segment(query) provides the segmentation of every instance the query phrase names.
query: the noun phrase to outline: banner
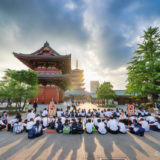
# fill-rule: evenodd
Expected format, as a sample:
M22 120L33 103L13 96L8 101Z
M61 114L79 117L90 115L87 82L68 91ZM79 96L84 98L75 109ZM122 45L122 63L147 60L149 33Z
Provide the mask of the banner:
M56 105L54 104L50 104L48 109L49 115L49 116L53 116L51 117L56 116Z
M129 116L135 115L134 109L135 109L134 105L132 104L128 104L127 107L127 112Z

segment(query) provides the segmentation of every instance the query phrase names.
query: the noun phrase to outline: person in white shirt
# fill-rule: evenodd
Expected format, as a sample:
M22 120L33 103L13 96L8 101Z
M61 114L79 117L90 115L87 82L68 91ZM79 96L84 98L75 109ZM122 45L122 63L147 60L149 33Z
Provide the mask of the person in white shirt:
M32 112L33 111L29 109L28 112L27 117L27 121L30 121L32 117L34 119L35 118L35 114Z
M117 134L118 132L118 124L117 120L112 117L110 117L110 119L107 124L107 128L108 132L112 133L113 134Z
M26 127L26 131L27 131L31 130L33 126L35 123L34 124L34 119L32 117L28 123L27 121Z
M93 120L93 123L96 129L98 129L98 119L99 119L97 115Z
M42 119L39 114L37 114L34 120L35 122L35 124L38 120L41 121Z
M98 133L103 135L107 134L107 131L105 127L104 121L101 121L101 119L98 119Z
M150 115L149 114L149 113L146 109L144 112L145 117L146 116Z
M150 128L151 130L160 132L160 123L158 118L155 118L155 122L151 124L150 123Z
M0 115L0 130L4 129L5 128L6 128L5 122L4 124Z
M143 129L144 127L145 131L149 131L150 129L150 127L147 121L145 121L142 117L139 122L142 126Z
M62 125L63 124L64 124L66 119L63 115L61 118Z
M51 121L49 117L48 116L48 115L42 119L43 124L42 122L43 128L44 128L48 127Z
M119 132L120 133L125 134L126 132L126 128L124 122L123 124L123 120L119 120L118 126Z
M88 120L85 126L86 130L86 133L91 134L93 133L92 129L93 127L93 123L91 123L91 119L88 119Z
M112 113L109 108L104 114L106 115L104 116L111 117L112 115Z
M104 113L105 112L101 111L99 116L101 117L99 118L104 118Z
M155 117L151 116L151 114L149 114L149 117L148 115L146 119L150 124L155 122Z
M84 110L82 110L81 115L83 117L85 117L86 114Z
M45 108L42 113L42 117L44 117L48 115L48 112L46 108Z
M57 117L61 117L63 112L64 111L58 110L57 113Z

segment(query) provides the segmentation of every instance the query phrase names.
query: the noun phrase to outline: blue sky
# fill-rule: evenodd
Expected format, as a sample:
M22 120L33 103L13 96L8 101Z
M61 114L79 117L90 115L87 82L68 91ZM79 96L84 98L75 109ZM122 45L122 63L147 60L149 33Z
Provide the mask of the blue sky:
M19 69L27 69L23 64L13 57L12 52L31 53L43 46L44 42L48 41L51 47L61 54L72 54L72 68L74 68L76 59L78 59L80 68L84 69L86 87L89 91L89 80L98 80L102 83L104 81L110 81L113 85L115 89L125 89L127 74L126 67L130 59L134 54L134 50L136 49L144 30L146 30L150 25L159 27L160 23L160 0L26 0L1 0L0 3L0 76L2 76L3 72L6 68Z

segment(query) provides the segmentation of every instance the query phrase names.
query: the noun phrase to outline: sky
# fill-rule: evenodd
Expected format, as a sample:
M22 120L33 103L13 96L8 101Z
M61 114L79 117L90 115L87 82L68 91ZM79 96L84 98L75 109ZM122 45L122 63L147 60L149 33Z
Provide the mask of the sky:
M4 72L7 68L14 69L26 69L28 68L24 65L13 56L13 52L29 54L41 48L47 40L52 48L62 55L71 54L72 58L72 69L74 69L76 64L76 58L79 62L79 68L84 70L85 86L87 91L91 90L89 85L90 80L97 80L101 83L108 80L114 87L114 89L125 89L127 77L127 72L126 68L129 62L134 55L134 51L137 49L137 45L141 40L140 38L148 27L152 25L153 26L160 27L160 0L0 0L0 77L4 76Z

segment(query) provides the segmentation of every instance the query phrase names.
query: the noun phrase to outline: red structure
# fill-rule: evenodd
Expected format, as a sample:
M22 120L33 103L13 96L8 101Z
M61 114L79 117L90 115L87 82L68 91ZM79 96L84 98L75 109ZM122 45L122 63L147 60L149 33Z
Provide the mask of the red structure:
M41 48L37 51L31 54L13 53L16 58L17 58L31 69L37 72L38 74L39 91L38 96L32 99L31 102L33 104L34 100L38 100L39 105L40 104L42 103L49 104L52 99L56 103L65 101L64 100L64 91L67 89L71 82L70 83L71 75L71 55L61 55L54 50L50 47L48 42L46 42L42 48Z

